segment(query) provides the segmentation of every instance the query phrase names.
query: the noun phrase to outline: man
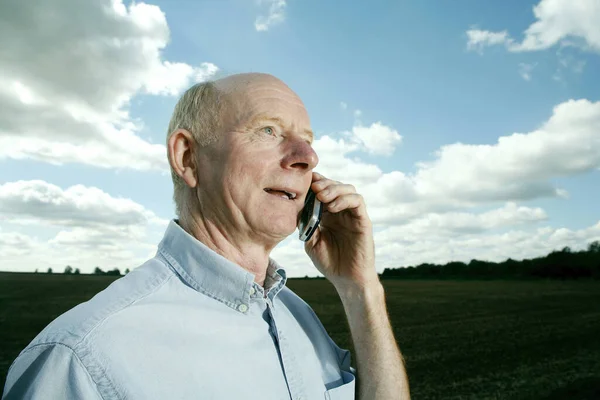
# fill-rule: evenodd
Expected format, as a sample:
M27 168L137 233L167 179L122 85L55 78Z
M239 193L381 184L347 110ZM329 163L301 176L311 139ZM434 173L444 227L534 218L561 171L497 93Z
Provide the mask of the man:
M334 181L312 171L319 161L311 145L313 139L308 115L299 97L277 78L266 74L241 74L193 86L179 100L170 122L167 141L168 157L172 172L177 219L171 220L156 256L91 299L57 318L21 353L9 371L3 399L332 399L395 399L409 399L409 389L402 358L388 320L383 289L375 269L372 227L363 199L352 186ZM315 267L334 285L344 305L356 351L357 369L350 368L350 353L334 344L310 307L286 287L286 271L268 256L275 246L294 232L309 186L327 207L319 229L304 246Z

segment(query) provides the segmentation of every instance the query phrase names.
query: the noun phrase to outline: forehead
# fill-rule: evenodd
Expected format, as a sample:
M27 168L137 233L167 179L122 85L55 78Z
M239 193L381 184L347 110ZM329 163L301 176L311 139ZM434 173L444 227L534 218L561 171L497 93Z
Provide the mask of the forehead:
M276 119L283 124L297 130L305 130L310 129L310 121L308 113L301 99L288 87L280 81L273 79L258 79L241 85L227 95L229 103L233 106L227 122L237 125L250 123L269 118Z

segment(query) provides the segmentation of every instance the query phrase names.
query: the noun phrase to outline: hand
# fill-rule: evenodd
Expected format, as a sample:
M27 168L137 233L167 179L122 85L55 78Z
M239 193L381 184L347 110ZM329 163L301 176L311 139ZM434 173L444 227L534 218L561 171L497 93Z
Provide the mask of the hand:
M317 173L313 172L313 180L311 187L317 198L324 204L324 212L318 229L305 244L305 250L318 270L339 290L341 286L352 286L357 285L364 287L374 282L379 282L379 278L375 269L375 259L372 223L368 215L363 197L357 193L353 186L328 179Z

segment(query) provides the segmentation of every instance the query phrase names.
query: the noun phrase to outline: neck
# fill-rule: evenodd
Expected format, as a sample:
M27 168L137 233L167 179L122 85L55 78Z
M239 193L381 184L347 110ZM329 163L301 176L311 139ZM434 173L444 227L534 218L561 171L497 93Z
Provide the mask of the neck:
M179 219L179 225L187 232L208 247L217 253L255 275L255 282L264 287L267 269L269 264L269 255L272 248L268 246L258 244L246 239L234 236L212 221L207 219L200 215L196 215Z

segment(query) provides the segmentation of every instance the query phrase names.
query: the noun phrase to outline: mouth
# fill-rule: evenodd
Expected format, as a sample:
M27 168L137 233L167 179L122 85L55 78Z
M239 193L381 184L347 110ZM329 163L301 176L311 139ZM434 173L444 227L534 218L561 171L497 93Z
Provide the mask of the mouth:
M281 199L292 200L296 199L297 195L295 192L286 190L285 189L269 188L265 188L264 191L272 195L273 195L283 198Z

